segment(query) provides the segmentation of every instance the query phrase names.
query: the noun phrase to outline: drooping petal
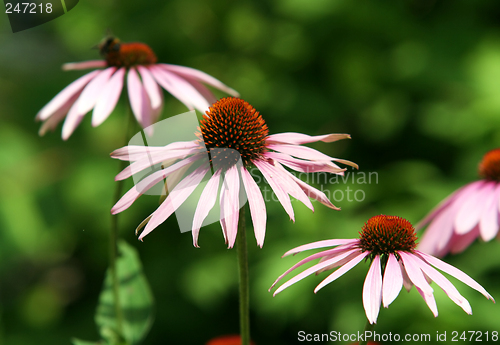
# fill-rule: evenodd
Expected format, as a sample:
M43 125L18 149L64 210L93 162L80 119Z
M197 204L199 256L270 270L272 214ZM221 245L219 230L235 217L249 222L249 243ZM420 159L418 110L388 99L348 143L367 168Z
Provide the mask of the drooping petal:
M454 209L451 205L443 209L441 213L437 215L426 230L417 247L422 251L440 256L446 254L443 250L445 249L449 242L449 241L453 234L454 214Z
M382 277L380 263L380 257L378 254L373 260L365 280L363 287L363 304L367 318L371 324L375 324L379 313L382 296Z
M454 233L452 237L449 242L449 246L445 249L454 254L460 253L468 247L479 237L480 233L479 226L476 226L470 231L465 234L461 235Z
M141 127L146 128L152 124L152 116L153 110L151 106L151 102L147 93L142 83L139 78L135 68L131 68L128 72L127 82L128 92L129 97L132 110L138 122L140 123Z
M177 150L190 149L194 148L199 147L199 142L196 140L192 141L175 142L161 147L151 146L147 146L131 145L123 147L114 151L109 155L114 158L126 161L136 161L142 159L147 155L151 154L154 152L161 152L171 150Z
M87 61L72 63L65 63L62 67L63 71L74 70L79 70L93 68L102 68L107 67L107 62L104 60L89 60L91 61Z
M335 174L340 173L346 171L346 168L341 168L332 163L328 161L309 161L297 159L285 154L276 152L269 151L263 154L264 157L270 158L283 164L296 171L309 173L320 172L329 172Z
M359 251L359 249L353 249L346 251L331 259L317 264L305 270L292 278L279 287L274 293L273 296L274 296L290 286L310 275L314 273L318 270L333 264L354 252Z
M287 275L294 270L299 267L311 261L316 259L321 258L320 263L327 261L347 252L354 253L358 252L353 250L353 245L347 245L341 246L328 250L313 254L301 260L290 268L277 278L269 289L269 291L280 281ZM316 272L324 270L327 266L326 266L314 271ZM350 256L348 255L342 258L346 258ZM337 263L340 261L334 261Z
M387 308L395 299L399 294L403 285L403 278L401 268L395 255L391 253L389 256L384 273L383 284L383 289L382 298L384 307Z
M429 264L437 268L442 271L447 273L474 289L478 291L482 294L487 298L495 301L491 295L480 285L474 280L466 274L458 269L432 256L427 254L420 251L415 251L416 255L418 256Z
M486 182L481 185L478 184L480 187L468 196L468 198L462 203L458 209L454 224L455 224L455 232L458 234L464 234L472 230L478 223L480 219L483 208L483 201L491 191L494 186L494 182Z
M146 90L150 100L152 109L157 109L162 107L163 99L161 90L148 69L146 67L138 65L137 67L142 79L145 90Z
M330 240L324 240L311 243L303 245L300 246L292 249L286 252L282 257L285 257L293 254L294 255L302 251L314 249L327 247L358 243L360 239L334 239Z
M266 147L270 149L290 155L296 157L310 160L329 161L340 161L340 159L331 157L316 150L308 147L296 145L282 144L267 144ZM358 169L358 164L345 160L341 160L343 164L347 164L352 166Z
M219 170L214 173L214 174L207 183L200 197L195 213L193 221L193 227L192 232L193 240L193 244L195 247L199 247L198 242L198 236L199 232L204 220L208 215L208 214L215 204L217 197L217 193L219 188L219 184L221 172L220 168Z
M199 70L183 66L168 64L160 64L161 67L176 74L197 80L214 87L231 95L235 97L239 97L239 93L231 88L230 88L215 78Z
M125 179L147 168L149 168L157 164L169 159L182 159L192 154L200 153L197 148L190 148L192 149L178 150L171 150L153 151L149 154L145 155L143 159L134 162L128 166L118 174L116 175L115 180L117 181ZM203 155L195 155L200 159Z
M333 205L323 192L309 185L298 178L292 175L292 178L306 194L309 197L318 201L322 204L334 210L340 210L340 208Z
M258 186L244 166L243 165L240 169L241 176L246 193L248 201L257 244L262 248L265 239L266 221L267 216L265 204L262 194Z
M61 121L66 117L68 112L79 96L81 92L79 92L74 95L63 105L59 108L53 113L51 115L48 119L44 121L39 131L39 135L42 136L46 134L47 130L54 130Z
M273 171L270 166L270 164L265 161L261 160L256 160L253 162L257 168L261 171L266 180L269 184L292 221L295 221L294 216L294 212L289 198L286 192L282 188L280 184L278 176L277 177L275 173L273 176Z
M172 191L162 204L156 210L144 230L138 238L141 240L159 225L165 221L169 216L173 214L178 207L189 197L204 177L209 169L209 166L202 166L195 170L181 181Z
M344 265L331 274L325 279L316 287L314 291L315 293L328 284L332 282L344 274L355 266L365 258L369 253L368 251L364 251L366 252L360 254Z
M125 72L125 68L121 68L115 72L106 85L98 99L92 115L92 126L97 126L104 122L114 109L117 103L120 96L122 90Z
M487 242L493 239L497 234L499 229L498 218L498 206L500 198L500 184L496 184L495 189L491 193L485 202L485 207L481 216L480 223L480 234L482 239Z
M183 103L188 109L193 110L194 108L191 100L187 98L185 94L178 89L172 82L168 75L166 74L164 70L155 66L150 66L149 70L154 78L158 83L162 87L173 96Z
M438 315L438 311L435 299L433 294L432 293L430 294L424 293L420 288L416 286L416 288L420 295L421 295L431 311L433 313L434 317L437 317Z
M211 91L201 83L196 80L192 78L187 78L186 76L185 80L191 84L207 101L210 104L214 104L217 100L217 99Z
M454 192L443 200L423 219L414 227L417 232L419 230L435 219L437 215L438 215L446 208L452 203L459 194L463 188L463 187Z
M454 302L464 310L468 314L472 314L472 310L470 305L468 301L462 296L451 282L434 268L428 264L425 260L421 260L420 267L424 273L442 289L450 298Z
M120 213L132 205L135 200L147 190L154 186L157 183L164 179L170 174L190 164L198 158L194 157L194 156L183 160L165 169L160 170L153 173L149 175L143 179L137 184L133 187L115 204L111 210L111 213L114 214Z
M414 285L420 289L426 294L433 294L433 290L427 281L422 272L418 264L418 262L414 255L403 251L399 251L398 253L401 257L404 265L405 270L409 278Z
M275 165L270 165L271 169L280 177L280 185L283 191L287 193L303 203L303 204L314 212L314 208L311 202L308 197L304 192L290 176L291 174L283 168L279 162L275 162Z
M226 195L224 201L224 216L226 225L228 245L228 248L233 248L236 238L238 229L239 211L240 208L239 203L239 196L240 184L238 170L235 164L226 171L222 188L225 188Z
M279 143L297 145L315 142L320 141L328 143L333 142L344 139L349 139L351 138L349 134L331 134L315 136L310 136L305 134L299 133L287 132L289 133L281 133L277 134L269 135L265 142L272 144Z
M99 97L102 93L112 74L116 71L116 67L110 67L104 70L103 70L91 80L83 90L81 95L76 103L77 109L79 113L84 115L92 109L95 105Z
M61 91L46 105L40 110L36 117L37 120L43 121L50 117L62 107L68 104L68 101L81 92L83 89L100 71L92 71L73 82Z

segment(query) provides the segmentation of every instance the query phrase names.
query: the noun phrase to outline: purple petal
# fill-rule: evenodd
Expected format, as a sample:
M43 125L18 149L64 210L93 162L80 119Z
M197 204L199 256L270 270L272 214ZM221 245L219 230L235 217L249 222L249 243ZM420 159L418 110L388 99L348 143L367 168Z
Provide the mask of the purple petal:
M451 253L456 254L461 252L467 248L479 237L480 233L479 226L476 226L475 228L463 235L453 234L453 235L449 242L449 246L446 249L450 251Z
M161 90L148 69L142 66L137 66L138 70L140 74L146 91L148 95L151 102L151 106L154 110L162 107L163 101L162 94Z
M246 193L249 204L254 231L256 239L258 245L262 248L265 239L266 221L267 214L264 200L261 192L258 186L246 168L242 166L240 170L243 183Z
M462 235L472 230L478 223L480 219L483 208L483 204L482 202L486 196L490 193L495 184L492 182L486 182L481 185L477 184L478 188L475 190L471 190L467 199L462 203L458 209L457 215L454 222L455 226L455 232Z
M270 151L263 154L264 157L270 158L283 164L296 171L309 173L318 172L328 172L336 174L346 171L346 168L343 169L332 163L328 161L310 161L297 159L290 156L286 154L275 152Z
M182 92L176 86L165 72L164 70L155 66L150 66L149 70L154 78L158 83L160 85L168 92L173 96L183 103L188 109L193 110L194 108L191 100Z
M442 271L447 273L461 281L472 288L478 291L482 294L487 298L495 301L491 295L480 285L474 280L465 273L450 265L432 256L427 254L420 251L414 251L418 256L429 264L437 268Z
M398 251L398 253L401 257L404 265L405 270L409 278L414 285L420 289L426 294L432 294L433 290L425 278L419 266L419 262L415 255L413 254L402 251Z
M37 115L36 119L41 121L45 120L51 116L55 113L61 108L67 105L69 100L71 100L76 95L80 93L83 89L100 71L92 71L73 82L57 94L48 104L43 107Z
M453 202L460 193L463 188L463 187L454 192L443 200L427 215L414 227L416 231L420 230L424 227L430 222Z
M425 260L421 260L420 267L424 273L442 289L450 298L454 302L464 310L468 314L472 314L472 310L470 305L468 301L462 296L450 281L435 269L425 262Z
M207 166L202 166L183 179L172 191L161 205L156 210L144 230L139 237L139 240L141 240L159 225L165 221L169 216L173 214L178 207L189 197L196 188L206 174L209 169Z
M331 240L324 240L311 243L303 245L300 246L292 249L286 252L282 257L285 257L293 254L294 255L302 251L326 247L343 245L352 244L359 242L359 239L333 239Z
M315 288L314 292L316 293L322 288L331 282L332 282L344 274L355 266L365 258L370 253L367 251L364 252L355 257L350 261L348 263L341 267L331 274L325 279Z
M128 88L128 93L132 110L135 116L141 127L146 128L152 124L152 115L153 111L151 107L151 102L148 95L139 78L135 69L136 68L131 68L128 72L127 84Z
M278 288L273 295L274 296L282 291L288 287L310 275L323 268L333 264L354 252L359 251L359 249L352 249L341 253L337 256L331 259L317 264L305 270L289 280Z
M99 125L104 122L114 109L117 103L122 90L124 77L125 73L125 68L120 68L109 80L98 99L95 107L93 113L92 120L92 124L94 127Z
M279 162L275 162L275 166L271 166L275 174L279 175L281 177L280 180L283 191L287 193L303 203L306 206L314 212L314 208L311 202L308 197L304 192L290 176L293 176L289 172L284 169Z
M208 215L208 214L215 204L219 187L219 183L221 171L220 169L214 173L214 174L207 183L200 197L195 213L193 221L193 227L192 232L193 240L193 244L195 247L199 247L198 242L198 236L199 232L204 220Z
M430 294L424 293L420 288L416 286L416 288L420 295L421 295L435 317L439 316L438 315L438 311L435 299L433 294L432 293Z
M191 84L207 101L210 104L214 104L217 100L217 99L211 91L206 87L202 84L196 80L192 78L187 78L186 76L185 80Z
M300 188L304 191L307 196L318 201L322 204L334 210L340 210L340 208L333 205L323 192L322 192L315 188L309 185L298 178L292 175L291 175L293 180L298 184Z
M267 148L293 156L300 158L311 160L328 161L340 161L340 159L331 157L311 148L303 146L283 144L267 144ZM358 169L358 165L352 162L344 160L341 160L343 164L347 164L352 166Z
M133 187L115 204L111 210L111 214L116 214L121 212L125 210L133 204L133 202L147 190L148 190L152 187L157 183L164 179L170 174L190 164L197 159L195 157L190 157L175 164L165 169L160 170L153 173L149 175L143 179Z
M315 136L310 136L305 134L299 133L287 132L289 133L281 133L267 136L266 142L270 144L279 143L298 145L302 144L315 142L320 141L329 143L344 139L349 139L351 138L349 134L331 134Z
M379 313L382 296L382 277L380 263L380 257L378 254L373 260L365 280L363 287L363 303L366 315L368 320L372 324L376 323L377 318Z
M51 115L48 119L44 121L39 131L39 135L42 136L49 130L54 130L61 121L66 117L68 112L78 98L80 94L80 92L74 95L63 105L59 108L53 113Z
M67 140L71 135L83 119L86 113L82 113L78 111L78 106L77 108L78 99L72 106L69 111L64 122L62 130L62 138L63 140Z
M239 203L239 196L240 184L238 170L236 165L234 165L226 171L222 188L224 188L226 193L224 201L224 217L226 225L228 248L233 248L236 238L238 229L239 211L240 208Z
M299 267L311 261L316 259L321 258L320 263L326 262L328 260L335 258L340 255L347 252L352 253L358 252L353 250L353 245L345 245L347 246L342 246L332 249L313 254L301 260L290 268L277 278L270 288L269 287L269 291L281 280L287 275L294 270ZM343 256L343 259L349 257L349 255ZM316 271L323 270L326 266ZM336 261L337 263L340 261ZM327 258L324 260L322 259Z
M261 160L256 160L253 162L257 168L261 171L266 180L269 184L292 221L295 221L294 216L294 212L290 200L288 196L284 191L281 186L280 180L276 174L273 175L273 170L271 166L268 162Z
M107 62L104 60L92 60L88 61L73 63L67 63L62 66L63 71L74 70L80 70L92 68L102 68L107 67Z
M95 105L104 88L108 82L111 76L115 71L117 67L110 67L104 70L98 72L101 72L91 80L83 90L81 95L78 100L75 104L79 113L84 115L92 109Z
M391 253L389 256L384 273L383 284L383 304L386 309L395 299L399 294L403 285L403 278L401 268L396 257Z
M230 88L215 78L199 70L183 66L168 64L160 64L161 67L176 74L197 80L214 87L231 95L235 97L239 97L239 93L236 91Z
M495 188L486 199L484 203L485 207L481 216L480 223L480 231L481 237L485 242L493 239L497 234L499 229L498 220L498 212L497 208L499 203L500 197L500 184L496 184Z
M154 152L161 152L171 150L175 150L190 149L194 148L199 147L199 143L197 139L193 141L174 142L165 146L158 147L148 146L142 146L132 145L123 147L112 152L110 155L113 158L122 160L127 161L136 161L145 158Z

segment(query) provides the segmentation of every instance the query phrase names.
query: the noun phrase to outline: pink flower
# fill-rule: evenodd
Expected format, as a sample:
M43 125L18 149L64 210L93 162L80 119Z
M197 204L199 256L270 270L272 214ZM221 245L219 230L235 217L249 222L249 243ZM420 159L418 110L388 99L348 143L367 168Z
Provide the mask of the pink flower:
M263 246L266 227L266 209L262 193L248 170L251 166L255 166L262 173L291 219L294 220L294 213L289 195L299 200L312 210L314 209L309 197L333 209L337 209L322 192L308 185L285 169L283 165L300 172L328 172L340 175L345 171L331 161L339 162L357 167L354 163L344 160L330 157L316 150L300 145L317 141L330 142L351 137L346 134L333 134L313 136L297 133L285 133L268 135L268 129L262 116L249 104L242 99L229 97L215 102L206 113L200 125L199 139L188 142L175 142L163 147L128 146L114 151L111 156L118 159L134 162L116 176L116 180L123 180L137 172L163 162L163 169L148 176L127 192L110 211L114 214L124 211L142 194L157 183L166 178L170 188L168 196L153 214L140 225L138 230L147 224L139 239L143 238L172 215L196 188L210 169L215 171L204 188L195 211L192 225L193 243L198 248L198 236L202 223L216 203L218 191L220 190L220 221L226 243L230 248L234 245L237 233L240 188L248 198L256 239L259 246ZM187 169L197 163L200 164L191 173L180 179ZM169 179L180 182L169 184ZM243 164L236 164L240 158ZM210 162L206 158L208 153Z
M117 39L112 37L107 39L99 46L101 55L106 59L65 64L63 70L76 70L92 68L104 68L87 73L69 85L58 94L37 114L36 119L44 122L38 134L44 135L48 129L52 130L65 118L61 138L67 140L88 112L93 109L92 120L92 126L97 126L106 120L117 104L126 76L128 93L132 110L139 123L144 129L157 121L163 106L163 97L160 86L186 105L191 110L195 108L203 112L216 100L213 94L203 83L207 84L237 97L238 93L211 76L201 71L187 67L168 64L158 64L156 56L149 46L141 43L122 43Z
M500 149L495 149L486 154L479 166L479 172L483 179L466 185L455 192L443 201L416 226L417 231L428 225L418 246L419 250L435 256L442 257L449 253L459 253L466 249L473 241L479 237L485 242L499 236L500 184Z
M416 250L416 239L414 227L406 220L400 217L380 215L370 218L362 228L359 239L337 239L320 241L300 246L285 253L284 257L306 250L334 246L338 247L311 255L297 263L279 277L271 286L270 290L287 275L297 268L315 259L321 258L319 263L305 270L282 285L274 292L274 296L293 284L314 273L318 273L340 267L332 273L315 288L315 293L347 272L364 259L371 259L371 265L364 283L362 296L365 312L370 323L376 323L381 303L387 308L398 295L403 285L409 291L414 284L434 315L438 315L437 307L433 294L433 290L426 279L434 281L448 296L468 314L472 313L469 303L458 291L449 280L436 270L433 266L449 274L483 294L486 298L494 300L488 292L470 277L456 268L432 256Z

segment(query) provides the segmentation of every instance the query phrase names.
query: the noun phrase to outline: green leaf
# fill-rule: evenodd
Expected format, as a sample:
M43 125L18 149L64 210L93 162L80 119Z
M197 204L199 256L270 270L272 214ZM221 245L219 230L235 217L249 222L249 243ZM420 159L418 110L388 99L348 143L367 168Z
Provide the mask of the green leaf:
M138 344L147 334L153 322L153 298L151 290L142 270L142 266L138 255L135 249L124 241L120 241L118 245L119 257L116 264L119 287L119 299L121 308L122 320L122 334L120 335L117 328L117 322L112 283L112 276L110 268L107 271L103 288L101 292L95 318L96 324L98 325L101 336L112 344L119 344L125 342L127 344Z

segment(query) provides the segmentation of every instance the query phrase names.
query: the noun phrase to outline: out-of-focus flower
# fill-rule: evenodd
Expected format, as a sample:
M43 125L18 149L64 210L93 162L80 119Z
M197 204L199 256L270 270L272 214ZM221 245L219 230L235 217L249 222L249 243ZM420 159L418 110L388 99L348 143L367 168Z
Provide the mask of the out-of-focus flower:
M416 226L417 231L428 225L418 246L420 251L436 256L441 257L449 253L459 253L466 249L475 239L480 238L486 242L500 235L499 230L500 220L499 216L500 204L500 148L487 152L479 166L479 173L483 179L468 184L458 190L443 201Z
M109 37L99 45L100 52L104 59L74 63L68 63L63 66L63 70L77 70L93 68L102 68L86 74L69 85L58 94L37 114L36 119L43 122L39 134L44 135L47 130L52 130L65 118L61 138L67 140L88 112L93 109L92 120L92 125L97 126L104 122L114 109L120 96L125 78L128 91L128 96L133 113L141 126L145 128L157 121L163 106L163 97L161 87L178 99L190 109L197 109L204 113L216 99L212 93L204 84L210 85L231 95L238 96L237 92L206 73L192 68L176 65L157 63L157 57L149 46L142 43L122 43L117 38Z
M309 197L333 209L338 209L328 199L324 193L310 186L290 173L284 166L300 172L328 172L341 175L345 170L336 165L332 161L358 167L355 163L340 159L330 157L316 150L300 145L317 141L330 142L351 137L346 134L332 134L313 136L297 133L285 133L268 135L268 128L262 116L248 103L241 99L229 97L220 100L212 105L201 122L198 140L187 142L177 142L161 147L128 146L114 151L110 156L133 163L116 176L116 180L123 180L142 170L162 162L164 169L155 172L142 180L122 197L110 211L114 214L124 211L142 194L164 178L171 178L179 183L170 183L168 197L139 228L148 223L138 239L143 238L174 213L179 206L186 200L212 168L214 172L203 190L196 209L192 225L193 241L194 246L198 247L198 236L201 225L216 202L220 188L220 221L226 243L231 248L235 244L240 206L238 197L241 189L245 191L249 203L257 244L262 247L264 242L266 226L266 210L263 195L248 169L252 166L258 167L291 219L294 220L294 213L289 195L299 200L312 210L313 206ZM187 168L194 165L196 167L193 172L181 179Z
M241 345L241 339L240 335L225 335L227 336L222 336L214 338L207 342L206 345ZM255 344L252 340L250 343L251 345L255 345Z
M369 219L362 228L359 239L335 239L316 242L300 246L285 253L284 256L295 254L305 250L334 246L338 247L314 254L302 260L293 266L278 278L271 286L270 290L289 273L314 259L320 259L319 263L305 270L279 287L274 293L275 295L293 284L314 273L318 273L340 267L332 273L315 288L315 293L326 285L332 282L351 269L364 259L370 258L371 265L364 283L362 297L367 318L371 324L376 323L381 303L387 308L398 295L403 285L409 291L413 284L423 298L434 315L438 315L437 308L432 288L426 278L431 279L458 305L468 314L472 313L469 303L458 291L450 281L433 267L449 274L483 294L487 299L494 299L486 290L470 277L456 268L430 255L416 250L416 238L415 231L411 223L401 217L380 215Z

